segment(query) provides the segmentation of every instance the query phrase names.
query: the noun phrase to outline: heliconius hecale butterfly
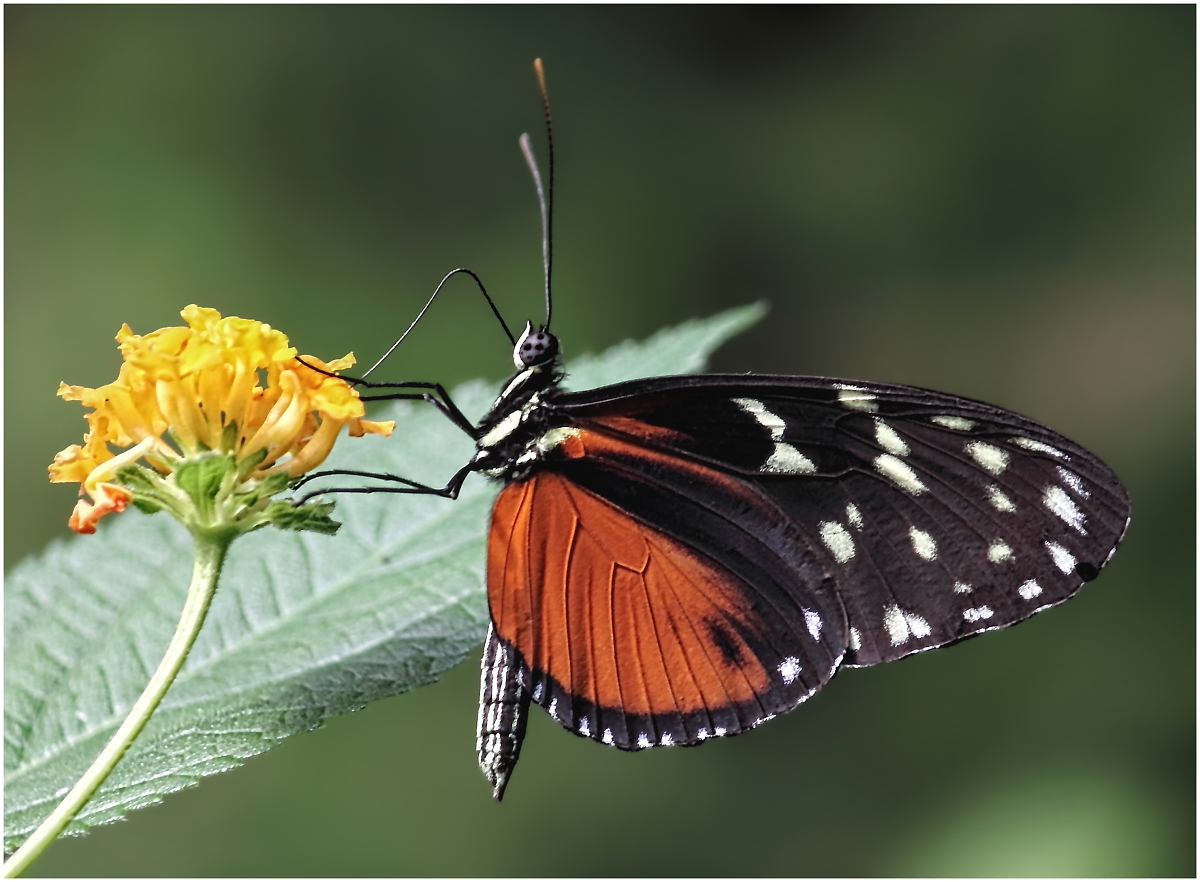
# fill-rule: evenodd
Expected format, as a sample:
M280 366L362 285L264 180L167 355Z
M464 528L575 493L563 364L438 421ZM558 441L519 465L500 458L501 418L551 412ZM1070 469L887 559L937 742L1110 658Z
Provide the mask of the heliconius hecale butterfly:
M435 488L387 475L391 491L455 497L467 475L477 471L502 482L488 535L487 588L491 619L483 655L478 740L480 766L500 799L519 754L531 699L575 734L631 751L658 745L689 745L746 731L810 698L843 666L870 666L1007 626L1068 599L1109 561L1127 526L1130 507L1126 491L1111 469L1089 451L1036 421L978 401L908 386L809 377L720 375L658 377L571 394L562 390L557 339L550 332L550 200L541 198L548 321L537 331L529 323L513 348L516 371L478 427L470 424L437 384L382 384L434 390L374 396L428 399L476 441L477 453L444 488ZM541 180L524 135L521 142L541 196Z

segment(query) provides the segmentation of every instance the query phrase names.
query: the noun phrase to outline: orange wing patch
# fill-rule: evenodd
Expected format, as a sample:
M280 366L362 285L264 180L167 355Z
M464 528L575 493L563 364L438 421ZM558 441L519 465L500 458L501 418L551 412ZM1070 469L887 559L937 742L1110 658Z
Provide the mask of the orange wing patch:
M764 631L737 577L672 538L627 516L621 509L555 473L541 472L504 489L495 504L489 538L488 573L489 604L498 635L517 650L530 669L550 675L570 696L592 705L634 715L686 714L752 703L770 686L770 675L747 642Z

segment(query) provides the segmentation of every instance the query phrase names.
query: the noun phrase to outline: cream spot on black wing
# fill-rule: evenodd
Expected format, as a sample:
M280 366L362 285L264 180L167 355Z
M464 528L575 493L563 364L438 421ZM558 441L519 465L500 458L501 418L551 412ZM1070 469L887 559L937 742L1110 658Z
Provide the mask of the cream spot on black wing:
M966 444L964 449L975 462L991 474L998 475L1004 471L1009 462L1009 454L996 446L980 441L971 441Z
M938 415L930 418L932 422L943 427L963 431L970 431L974 426L976 422L961 417L945 415Z
M1073 491L1078 496L1083 499L1091 498L1089 492L1086 490L1080 477L1061 466L1057 466L1057 470L1065 485Z
M797 658L793 656L789 656L781 662L778 668L781 677L785 684L790 684L796 680L802 669Z
M903 489L914 495L918 495L925 491L926 487L919 479L913 469L901 460L889 454L883 454L875 458L874 465L877 471L894 482Z
M1068 550L1056 542L1048 541L1044 543L1056 567L1065 574L1070 573L1075 570L1077 563L1075 556L1071 554Z
M997 539L989 545L987 556L990 562L998 564L1007 562L1013 559L1013 553L1011 548L1002 539Z
M1031 600L1038 596L1042 593L1042 588L1036 581L1031 579L1026 581L1018 588L1018 592L1021 597L1026 600Z
M841 404L849 409L870 413L877 412L878 408L875 395L868 392L862 387L845 384L834 384L834 388L838 390L838 399Z
M1087 532L1084 527L1085 517L1068 494L1062 488L1055 485L1050 485L1045 488L1043 504L1054 514L1081 534L1086 536Z
M991 618L994 614L993 610L989 607L985 605L977 608L971 608L964 610L963 616L966 621L973 623Z
M1014 439L1014 443L1023 448L1029 451L1043 453L1060 459L1069 460L1069 457L1064 453L1053 447L1042 442L1024 437L1018 437Z
M915 527L911 527L909 535L915 552L922 558L928 561L932 561L936 559L937 555L937 547L932 535Z
M989 501L994 508L1001 512L1010 513L1016 510L1016 506L1008 496L996 485L989 485L986 490Z
M887 452L896 456L907 456L910 452L908 445L892 427L880 419L875 418L875 435L877 443Z
M849 532L838 522L827 521L820 524L820 535L823 542L839 563L845 563L855 556L855 547Z

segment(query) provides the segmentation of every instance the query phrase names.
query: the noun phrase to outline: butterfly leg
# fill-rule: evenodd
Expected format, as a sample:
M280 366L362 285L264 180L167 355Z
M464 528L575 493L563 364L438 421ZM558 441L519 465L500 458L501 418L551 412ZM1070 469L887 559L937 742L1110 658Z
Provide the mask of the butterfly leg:
M478 440L479 432L475 427L461 412L453 402L440 384L424 384L410 383L397 385L419 388L428 388L434 390L435 394L427 392L423 393L395 393L383 395L364 396L360 399L366 402L375 401L398 400L423 400L433 405L449 420L473 440Z
M418 389L433 390L429 392L402 392L379 395L361 396L362 401L406 400L423 400L432 404L457 427L474 440L478 439L478 431L454 403L442 385L438 383L422 382L383 383L369 381L321 369L297 356L298 361L317 373L340 379L356 387L367 389Z
M336 487L312 491L295 500L294 504L298 506L317 496L333 493L387 493L431 495L452 499L456 499L468 474L475 470L473 464L468 464L455 473L443 488L437 488L394 475L353 470L338 469L312 473L298 482L292 489L296 489L314 479L333 476L352 476L368 478L403 485L398 487L386 486L360 487Z

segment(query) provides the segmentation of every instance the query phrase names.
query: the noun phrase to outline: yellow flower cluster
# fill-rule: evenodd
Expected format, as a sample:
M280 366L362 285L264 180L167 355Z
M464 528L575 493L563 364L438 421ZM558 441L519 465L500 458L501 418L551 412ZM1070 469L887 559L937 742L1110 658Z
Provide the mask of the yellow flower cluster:
M51 482L79 482L93 502L79 501L69 524L76 532L91 533L104 513L122 511L131 498L129 491L110 482L120 468L142 459L163 475L171 472L175 460L209 450L233 455L240 464L249 457L262 458L243 477L247 482L284 470L293 478L318 466L326 458L343 424L353 436L391 433L394 423L363 420L364 407L355 390L341 378L328 376L301 363L285 335L264 323L233 317L222 318L216 310L190 305L181 312L188 327L167 327L139 337L125 324L116 336L124 360L116 382L94 389L60 384L58 396L92 408L83 445L72 445L58 454L49 469ZM355 362L352 354L328 363L306 355L304 361L327 372L347 369ZM111 447L128 448L115 454Z

